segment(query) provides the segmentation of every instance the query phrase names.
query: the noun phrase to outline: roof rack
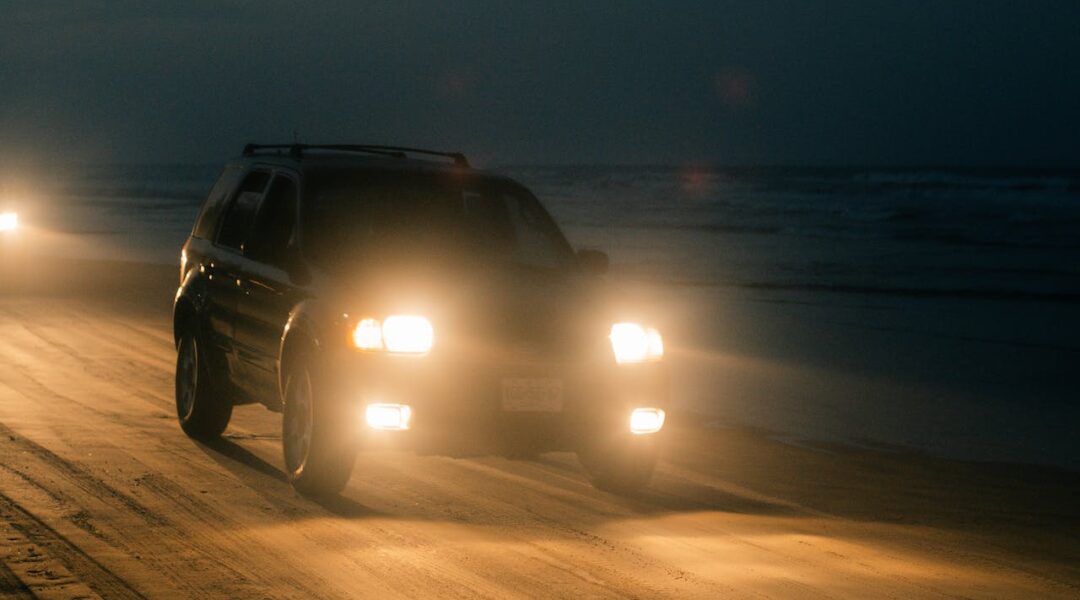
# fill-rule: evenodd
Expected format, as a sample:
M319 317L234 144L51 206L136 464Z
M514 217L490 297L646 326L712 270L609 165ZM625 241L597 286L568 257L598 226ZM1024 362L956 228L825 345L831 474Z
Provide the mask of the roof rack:
M325 150L351 152L360 152L400 158L406 158L408 154L419 154L444 157L452 159L455 165L466 167L470 166L468 161L464 154L459 152L444 152L417 148L381 145L333 144L261 144L247 143L243 150L243 155L247 156L252 155L259 150L287 150L292 157L301 158L306 150Z

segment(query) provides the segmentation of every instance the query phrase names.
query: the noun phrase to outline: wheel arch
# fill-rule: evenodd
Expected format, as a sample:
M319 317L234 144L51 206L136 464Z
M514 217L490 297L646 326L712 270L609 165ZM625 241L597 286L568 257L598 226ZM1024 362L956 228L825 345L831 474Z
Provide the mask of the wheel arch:
M278 383L279 393L283 396L286 383L286 374L296 361L305 358L309 358L320 351L322 345L312 313L314 309L308 303L304 302L296 306L290 313L283 330L279 353L278 368Z
M178 288L174 299L173 322L174 346L178 345L185 326L190 322L199 323L200 317L199 305L204 304L205 294L200 293L204 288L204 284L198 276L196 269L190 269Z
M174 346L178 346L185 327L198 322L198 312L193 301L186 297L179 297L176 301L174 308L173 321Z

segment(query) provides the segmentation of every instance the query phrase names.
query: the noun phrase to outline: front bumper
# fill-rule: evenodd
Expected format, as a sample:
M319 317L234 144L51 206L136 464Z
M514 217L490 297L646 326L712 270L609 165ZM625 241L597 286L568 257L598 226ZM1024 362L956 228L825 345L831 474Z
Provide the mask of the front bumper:
M630 415L636 407L667 408L669 389L667 370L662 362L623 365L602 361L551 362L533 359L470 361L437 356L416 357L347 352L335 361L332 370L336 395L349 406L349 413L356 415L357 435L364 446L404 447L435 452L484 452L511 442L541 451L576 450L588 440L630 435ZM508 380L558 382L561 399L557 410L508 410L503 401ZM406 404L411 411L409 427L406 431L377 431L365 425L365 409L372 404Z

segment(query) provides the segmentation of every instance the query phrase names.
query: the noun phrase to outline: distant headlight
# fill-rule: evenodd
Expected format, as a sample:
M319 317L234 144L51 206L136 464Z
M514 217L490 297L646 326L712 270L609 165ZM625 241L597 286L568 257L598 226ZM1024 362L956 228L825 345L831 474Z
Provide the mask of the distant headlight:
M381 321L373 318L365 318L360 320L355 327L352 334L353 343L356 348L369 351L384 350L394 353L422 354L430 351L433 345L434 336L431 324L425 317L412 315L393 315Z
M617 363L634 363L660 359L664 353L662 337L656 329L644 327L638 324L625 322L613 324L609 337Z
M4 212L0 214L0 232L8 232L15 231L18 227L18 215L14 212Z

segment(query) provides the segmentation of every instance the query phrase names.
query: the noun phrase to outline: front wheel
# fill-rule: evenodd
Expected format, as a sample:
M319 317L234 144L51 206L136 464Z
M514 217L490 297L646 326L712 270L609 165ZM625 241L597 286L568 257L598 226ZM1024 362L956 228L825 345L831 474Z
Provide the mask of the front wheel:
M353 436L354 431L345 405L319 389L319 381L306 366L299 365L287 375L283 403L283 418L282 437L285 466L292 485L302 494L314 496L328 495L340 492L348 481L353 468L357 448Z
M208 440L218 438L228 425L232 411L232 399L220 391L225 387L220 374L211 368L206 347L193 327L186 327L179 340L175 380L175 395L177 415L182 429L189 436L196 439Z
M587 440L578 451L578 458L595 487L602 490L620 494L634 493L649 484L660 453L655 435L639 435L626 434L613 437Z

